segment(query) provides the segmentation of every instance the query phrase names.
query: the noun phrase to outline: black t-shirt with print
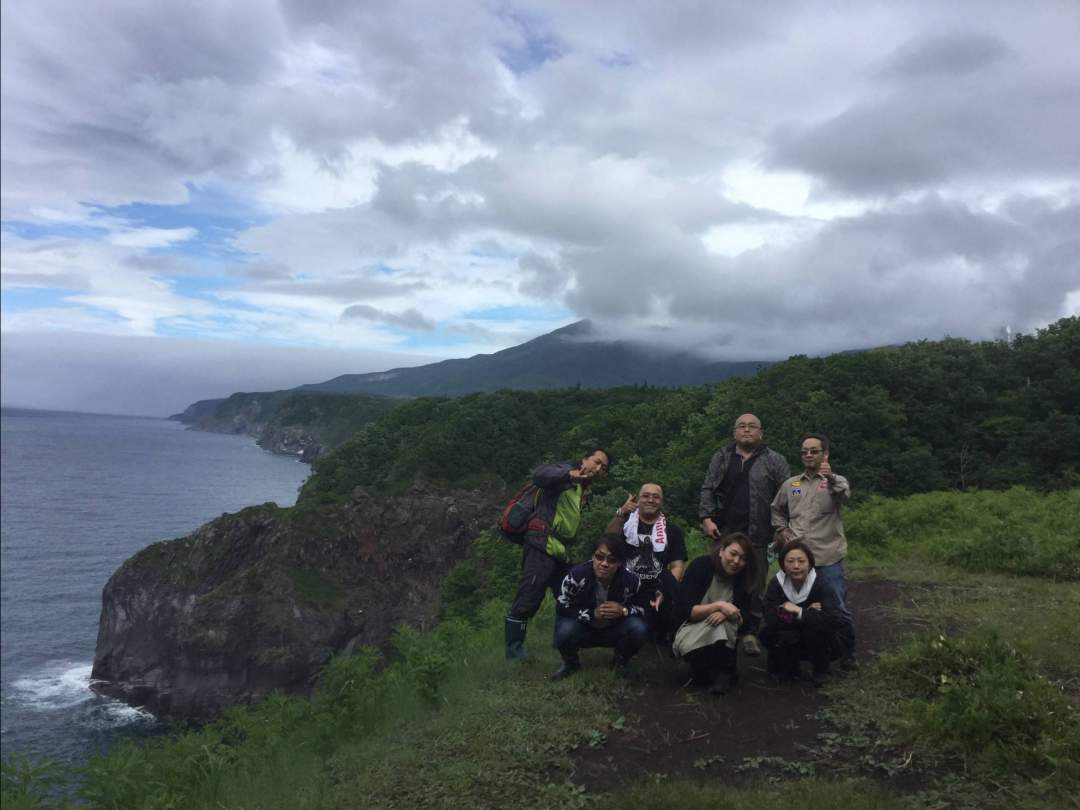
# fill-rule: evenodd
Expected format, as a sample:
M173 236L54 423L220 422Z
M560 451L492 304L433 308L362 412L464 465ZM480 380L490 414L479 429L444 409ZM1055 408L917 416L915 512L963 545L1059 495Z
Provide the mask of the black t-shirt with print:
M650 537L652 526L639 521L638 530L639 545L630 547L630 557L625 564L625 568L639 577L644 585L657 579L669 563L678 560L686 561L687 555L682 529L669 520L666 525L666 544L663 552L656 552L653 548Z

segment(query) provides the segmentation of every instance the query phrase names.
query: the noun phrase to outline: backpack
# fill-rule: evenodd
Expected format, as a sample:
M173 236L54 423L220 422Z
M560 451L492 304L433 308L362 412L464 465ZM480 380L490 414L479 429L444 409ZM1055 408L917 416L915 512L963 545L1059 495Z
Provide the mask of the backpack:
M502 511L499 523L499 530L504 539L519 545L523 543L526 534L532 531L545 532L549 523L535 515L543 490L531 482L527 482L514 495Z

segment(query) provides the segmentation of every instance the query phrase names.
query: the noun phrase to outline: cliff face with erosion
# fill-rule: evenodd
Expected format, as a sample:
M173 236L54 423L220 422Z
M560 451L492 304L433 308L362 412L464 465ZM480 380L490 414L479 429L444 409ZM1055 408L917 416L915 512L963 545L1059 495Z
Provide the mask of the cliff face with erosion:
M153 544L128 560L110 579L105 588L92 676L97 690L169 718L208 719L229 705L254 701L276 691L305 695L322 665L333 654L348 653L363 645L383 645L400 621L421 625L434 620L440 585L448 569L466 554L472 538L496 521L498 504L482 492L437 493L416 485L401 497L373 499L364 489L355 490L347 505L283 510L270 503L219 518L185 538Z
M183 414L173 417L199 430L211 432L248 435L254 438L258 445L271 452L297 456L306 463L312 463L324 453L328 444L317 421L307 424L282 424L278 415L284 398L282 391L264 394L239 394L218 402L213 408L197 409L198 403Z
M288 391L237 393L224 400L209 400L196 403L182 413L170 417L195 429L221 433L244 434L254 437L259 445L272 452L299 456L301 461L311 463L398 404L402 400L362 394L347 395Z

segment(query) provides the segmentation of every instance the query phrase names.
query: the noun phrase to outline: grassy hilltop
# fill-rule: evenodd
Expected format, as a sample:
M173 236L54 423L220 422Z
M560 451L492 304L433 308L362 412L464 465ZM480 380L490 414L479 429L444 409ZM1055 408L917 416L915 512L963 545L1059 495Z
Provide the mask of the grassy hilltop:
M593 440L610 447L618 462L597 492L582 536L596 532L629 489L648 477L665 483L670 513L687 528L692 554L705 546L692 526L697 490L710 453L729 438L735 416L750 409L763 419L769 444L794 459L800 433L812 429L830 434L833 465L851 479L858 501L845 517L852 552L854 611L867 643L862 669L831 682L826 694L763 688L759 661L745 661L744 685L723 703L681 689L677 666L646 647L636 665L645 677L629 684L613 679L600 652L585 656L586 670L570 682L548 683L557 655L543 644L550 633L550 604L530 627L532 661L520 668L502 661L501 618L518 569L517 550L487 531L474 540L471 554L448 571L438 598L441 619L432 629L398 628L389 658L372 651L330 661L311 699L274 697L171 739L121 747L77 773L80 801L99 808L605 807L758 808L1051 808L1075 806L1080 780L1080 428L1080 320L1068 319L1010 345L949 340L818 359L794 358L754 376L698 389L511 392L409 401L388 412L318 464L289 519L313 526L361 485L369 491L402 492L417 476L450 491L470 485L511 488L541 459L574 456ZM54 785L73 776L20 760L6 760L3 777L3 808L62 806ZM743 729L770 716L779 712L771 732L753 740Z

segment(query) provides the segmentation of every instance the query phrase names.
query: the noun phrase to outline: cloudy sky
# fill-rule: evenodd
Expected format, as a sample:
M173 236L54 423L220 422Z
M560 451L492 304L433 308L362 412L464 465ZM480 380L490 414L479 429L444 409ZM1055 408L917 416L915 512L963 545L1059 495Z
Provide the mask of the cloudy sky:
M1063 2L638 2L205 2L1 0L0 49L2 92L2 335L4 404L164 415L202 397L314 382L336 375L498 350L584 317L611 333L690 344L719 359L772 359L943 336L990 337L1004 326L1027 332L1080 310L1080 3Z

